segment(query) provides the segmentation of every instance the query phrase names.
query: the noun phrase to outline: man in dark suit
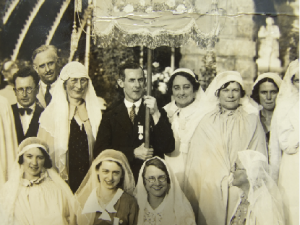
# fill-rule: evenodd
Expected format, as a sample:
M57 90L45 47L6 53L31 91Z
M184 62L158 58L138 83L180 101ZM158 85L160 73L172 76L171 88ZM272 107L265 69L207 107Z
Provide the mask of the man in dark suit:
M123 90L125 97L123 102L104 115L100 124L94 149L94 158L102 151L106 149L113 149L122 151L126 155L129 162L136 182L142 163L146 160L154 156L158 156L164 159L164 154L172 152L175 147L175 143L172 130L165 111L162 109L157 107L156 99L151 96L144 96L145 89L145 80L142 68L137 63L127 63L120 67L118 84ZM145 109L144 105L150 109L151 118L150 125L150 142L151 148L146 148L144 145L145 129Z
M13 80L15 87L14 89L17 100L17 103L12 105L13 115L14 113L15 125L18 141L19 145L25 138L29 137L33 137L37 136L39 125L39 118L43 110L44 109L37 104L37 100L36 96L39 90L39 77L37 73L30 67L26 67L21 69L13 76Z

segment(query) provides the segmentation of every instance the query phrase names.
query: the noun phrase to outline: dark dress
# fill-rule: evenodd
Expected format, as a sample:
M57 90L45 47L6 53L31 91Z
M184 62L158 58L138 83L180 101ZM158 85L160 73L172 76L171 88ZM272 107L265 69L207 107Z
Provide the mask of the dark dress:
M90 166L89 159L89 153L88 140L86 132L84 128L84 125L82 125L82 130L80 130L80 126L79 126L74 118L71 121L70 128L70 132L69 143L68 147L69 151L68 158L69 156L69 183L71 190L75 193L88 171Z
M117 212L115 213L109 213L109 217L110 216L112 221L110 221L99 219L101 212L96 212L95 219L93 225L112 225L116 216L119 220L118 224L127 225L135 225L137 224L138 216L138 212L139 210L137 202L135 198L125 192L124 191L122 195L120 198L114 206L114 207Z

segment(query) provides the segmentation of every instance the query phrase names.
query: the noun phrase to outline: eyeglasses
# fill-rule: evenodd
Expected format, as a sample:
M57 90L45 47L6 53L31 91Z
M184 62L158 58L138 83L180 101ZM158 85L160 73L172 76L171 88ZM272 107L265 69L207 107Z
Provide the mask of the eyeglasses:
M161 183L165 182L167 180L167 176L165 175L161 175L163 176L160 176L157 178L153 176L149 177L150 178L145 178L149 183L153 183L157 180Z
M25 89L23 88L14 89L16 88L13 89L19 94L24 94L25 90L27 94L31 94L34 89L36 89L36 86L35 88L27 87Z
M84 84L88 82L88 79L86 78L70 78L70 82L73 84L77 83L79 80L81 84Z

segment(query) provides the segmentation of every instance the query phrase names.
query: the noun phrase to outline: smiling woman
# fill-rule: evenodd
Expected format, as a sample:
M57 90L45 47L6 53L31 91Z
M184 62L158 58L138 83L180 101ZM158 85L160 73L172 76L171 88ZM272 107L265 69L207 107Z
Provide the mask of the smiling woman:
M111 150L104 150L94 161L87 175L83 181L75 195L80 207L77 210L77 223L80 225L113 224L132 225L137 224L138 208L137 203L133 196L131 196L135 185L133 176L129 164L125 155L119 151Z
M46 143L35 137L31 137L24 140L20 145L17 160L14 164L10 178L5 184L0 193L0 211L1 223L8 225L16 224L33 225L44 224L49 225L58 224L62 225L75 224L74 197L69 187L52 168L52 164L50 159L48 147Z
M241 75L235 71L227 71L217 75L212 82L206 91L206 101L202 105L208 112L200 121L191 139L190 148L187 157L186 172L183 190L193 207L197 223L202 224L213 225L226 224L226 214L228 191L228 183L231 168L234 164L239 150L251 148L258 151L267 156L266 147L266 143L264 133L258 117L258 109L252 105L243 90L243 83Z
M158 157L154 157L146 161L145 161L140 171L137 186L135 192L136 197L140 208L138 220L138 225L155 225L176 224L195 225L195 218L190 204L183 193L176 178L173 173L168 167L165 161Z

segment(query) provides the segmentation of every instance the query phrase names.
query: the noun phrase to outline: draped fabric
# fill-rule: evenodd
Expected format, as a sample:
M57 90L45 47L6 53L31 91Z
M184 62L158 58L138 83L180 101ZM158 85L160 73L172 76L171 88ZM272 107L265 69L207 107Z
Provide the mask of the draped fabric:
M235 110L224 110L218 103L218 99L215 95L216 90L229 81L235 81L243 85L241 77L239 73L233 71L229 71L220 74L214 79L206 91L208 102L203 106L213 110L207 113L202 119L198 125L191 140L190 149L187 158L186 172L184 184L184 192L191 203L195 214L197 223L205 225L214 225L225 224L228 193L228 185L230 177L230 170L236 159L238 151L245 149L253 149L258 151L267 156L265 136L258 117L258 111L245 96L240 102L242 104Z
M52 225L56 224L60 225L75 224L75 215L74 211L75 205L74 197L68 185L61 178L53 168L47 169L43 168L40 178L32 181L23 178L24 172L23 166L18 163L19 156L24 154L29 148L25 149L25 146L21 144L19 153L16 158L18 159L14 162L12 171L8 180L0 191L0 211L1 223L8 225L18 224L31 225L37 225L41 224ZM29 138L35 142L36 139ZM45 146L46 153L48 151ZM24 147L22 151L21 146Z
M17 153L18 144L17 137L15 129L15 126L14 119L11 107L8 102L6 98L0 96L0 106L1 104L0 111L0 189L8 179L8 176L16 157Z
M174 224L195 225L195 220L194 216L193 211L190 204L181 189L177 180L172 171L166 162L162 159L158 157L154 157L145 161L140 169L138 181L135 191L135 196L138 202L139 208L138 225L148 225L152 224L159 225ZM143 182L143 178L142 174L145 167L145 163L153 158L157 158L163 162L166 166L169 175L170 181L170 187L163 201L159 207L155 210L151 210L151 207L148 202L148 195ZM149 213L153 215L149 218ZM160 222L153 222L153 220Z
M190 105L189 105L184 108L177 107L175 100L166 105L164 108L166 110L169 120L172 125L172 128L175 140L175 148L173 152L165 155L165 159L175 175L182 188L183 186L184 176L184 172L185 168L187 155L190 147L190 141L198 124L202 118L204 114L205 109L202 104L202 99L205 98L205 94L200 86L195 99Z
M238 157L246 171L247 177L249 184L248 202L250 203L248 209L245 225L262 225L266 224L279 225L285 225L283 208L281 195L277 186L273 179L269 176L268 171L269 168L267 158L259 152L251 150L245 150L238 153ZM237 187L230 187L230 197L228 213L228 219L227 224L229 224L241 200L241 189L237 190Z
M298 59L290 64L284 78L277 98L276 107L274 112L271 126L270 149L271 159L270 157L271 170L272 168L271 174L276 181L278 178L278 186L283 197L285 212L287 216L286 224L299 224L299 90L293 85L291 80L294 74L299 71L299 62Z
M50 154L55 166L58 170L59 173L64 180L68 180L67 161L67 156L70 131L70 119L69 121L70 106L64 84L69 78L88 78L88 86L86 94L84 98L87 115L87 120L84 122L86 131L89 125L91 128L93 137L89 139L89 148L90 156L92 156L93 147L102 116L99 102L98 100L87 70L80 62L70 62L62 69L57 81L51 101L40 117L40 128L37 136L46 141L50 147Z
M96 0L94 3L94 15L93 19L94 31L96 36L95 41L96 45L100 47L108 47L114 37L120 43L128 47L139 46L145 46L152 49L160 46L179 47L184 44L190 39L192 39L197 42L199 46L206 47L209 45L214 45L217 36L220 30L220 24L223 19L221 16L225 14L226 6L226 1L220 1L214 0L202 2L187 0L153 0L118 0L114 1L108 0Z
M132 195L135 184L134 180L128 161L126 157L122 152L114 150L105 150L98 155L98 156L93 162L86 176L75 194L76 200L78 208L76 209L77 221L78 225L93 225L96 215L96 211L93 213L88 213L82 214L82 210L84 209L85 204L93 190L101 185L98 179L98 174L96 168L100 163L107 160L112 161L119 163L122 167L124 175L123 183L119 185L122 190L130 195ZM132 206L130 213L134 213L136 209ZM118 208L120 205L124 208L124 204L119 202Z

